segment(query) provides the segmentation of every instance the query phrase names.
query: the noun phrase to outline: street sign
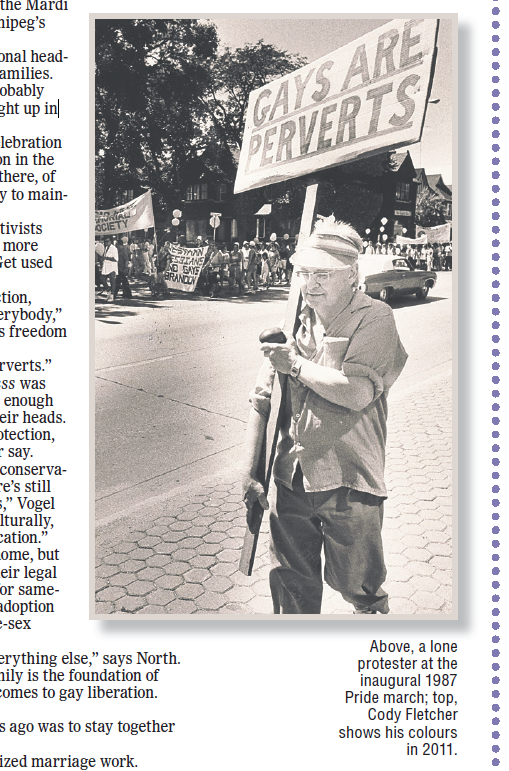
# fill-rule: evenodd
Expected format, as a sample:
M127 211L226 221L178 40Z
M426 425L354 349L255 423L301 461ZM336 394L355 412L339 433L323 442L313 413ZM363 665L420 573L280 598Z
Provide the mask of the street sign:
M175 217L176 218L172 219L172 225L176 227L180 224L180 220L179 219Z
M420 141L432 79L439 19L395 19L329 54L252 92L249 99L243 140L234 192L237 193L296 177Z
M174 210L173 210L172 214L174 218L180 218L182 217L182 213L180 210L176 209Z
M209 223L211 227L215 229L215 228L219 227L220 222L220 218L216 215L213 215L210 220Z

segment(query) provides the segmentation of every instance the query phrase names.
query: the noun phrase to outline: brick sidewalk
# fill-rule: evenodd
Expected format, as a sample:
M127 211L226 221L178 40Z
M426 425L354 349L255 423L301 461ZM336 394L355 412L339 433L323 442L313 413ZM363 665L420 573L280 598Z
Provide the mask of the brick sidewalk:
M268 517L264 518L253 575L247 578L237 570L245 527L245 510L240 497L238 471L237 467L216 478L205 480L196 491L184 498L170 494L165 498L149 499L145 505L96 531L96 614L271 614L272 606L269 591ZM452 429L451 377L443 375L389 398L389 411L386 475L389 497L385 504L383 538L388 575L384 586L389 593L391 614L446 614L452 611ZM352 608L334 591L325 586L322 614L352 614Z

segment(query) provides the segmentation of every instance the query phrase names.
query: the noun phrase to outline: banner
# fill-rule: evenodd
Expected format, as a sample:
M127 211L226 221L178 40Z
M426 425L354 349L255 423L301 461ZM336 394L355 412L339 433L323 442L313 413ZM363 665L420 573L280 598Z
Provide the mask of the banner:
M154 227L154 218L152 204L152 195L150 191L127 203L112 209L95 211L95 235L105 235L111 233L125 233Z
M438 19L394 19L388 23L315 61L250 93L235 189L237 193L295 177L416 142L420 140L431 83L438 25Z
M396 237L396 243L400 245L406 244L415 245L421 245L427 243L427 238L425 234L414 239L408 238L398 235Z
M426 235L428 243L443 243L451 241L451 223L446 223L442 225L431 227L426 227L416 226L416 232L419 234L423 233Z
M173 289L190 292L195 290L197 281L204 261L208 246L197 248L187 248L174 244L167 243L163 248L168 260L164 274L164 278L169 289Z

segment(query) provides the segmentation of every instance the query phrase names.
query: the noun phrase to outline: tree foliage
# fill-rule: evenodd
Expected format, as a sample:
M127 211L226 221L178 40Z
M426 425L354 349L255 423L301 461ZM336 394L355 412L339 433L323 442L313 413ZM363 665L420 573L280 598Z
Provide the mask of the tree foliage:
M96 162L97 178L101 183L97 206L112 207L115 191L140 186L151 187L160 200L181 200L186 164L196 153L200 135L201 111L197 108L210 84L211 66L215 59L218 41L215 25L193 19L137 19L97 19L96 24Z
M445 222L443 202L439 197L428 190L424 190L418 193L416 201L416 209L415 216L416 224L426 227L430 227L446 223Z
M218 136L232 151L241 147L246 109L250 92L306 64L307 60L259 40L257 43L234 49L227 48L215 61L212 68L210 84L207 97L207 104L210 116Z

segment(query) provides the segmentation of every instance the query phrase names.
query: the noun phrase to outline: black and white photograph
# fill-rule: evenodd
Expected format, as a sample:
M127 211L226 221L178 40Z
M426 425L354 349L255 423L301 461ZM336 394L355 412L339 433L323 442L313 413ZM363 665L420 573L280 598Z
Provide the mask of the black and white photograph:
M458 255L455 246L457 15L409 15L150 17L140 15L95 15L95 247L95 577L93 618L275 620L284 616L310 620L457 619L456 437L455 352Z

